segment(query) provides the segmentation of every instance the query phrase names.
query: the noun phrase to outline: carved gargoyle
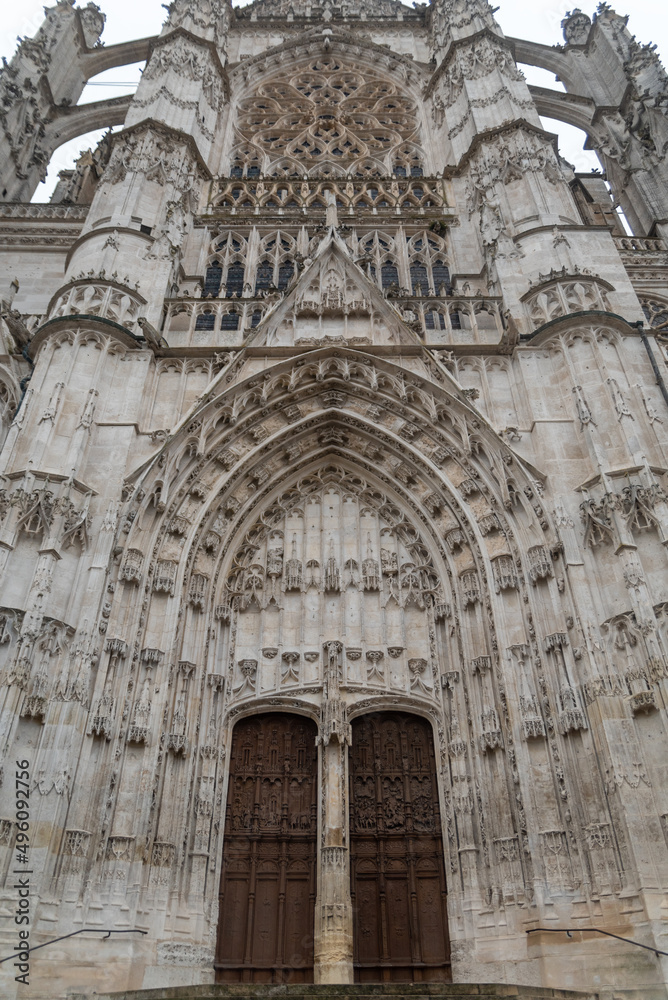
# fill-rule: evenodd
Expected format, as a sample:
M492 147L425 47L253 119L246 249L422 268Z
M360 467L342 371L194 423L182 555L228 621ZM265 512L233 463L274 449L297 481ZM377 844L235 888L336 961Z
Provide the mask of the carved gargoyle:
M145 317L139 317L137 321L142 331L144 337L153 351L169 347L168 343L156 329L149 322Z

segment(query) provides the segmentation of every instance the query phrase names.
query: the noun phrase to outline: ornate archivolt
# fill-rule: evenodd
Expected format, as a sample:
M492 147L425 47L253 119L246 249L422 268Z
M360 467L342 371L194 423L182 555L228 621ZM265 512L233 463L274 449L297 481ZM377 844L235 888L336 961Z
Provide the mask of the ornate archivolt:
M145 580L154 595L181 596L194 613L235 627L235 642L246 652L231 663L226 700L259 693L257 673L244 680L243 670L257 671L257 648L283 652L277 662L267 665L265 690L279 690L319 672L321 637L327 634L324 607L336 604L331 629L346 632L343 611L348 593L374 607L370 617L382 621L364 651L359 622L351 644L352 651L379 653L390 666L393 648L407 670L401 682L407 691L434 694L434 666L421 670L432 655L427 630L410 656L407 621L413 614L438 620L485 603L486 579L495 593L518 590L522 574L518 544L507 520L517 503L532 524L523 543L530 552L526 575L537 580L551 577L549 549L556 543L537 495L539 488L509 453L495 464L484 442L483 420L451 395L446 404L441 387L364 357L320 352L318 359L283 364L221 395L182 431L178 452L172 441L153 465L136 495L140 504L121 557L120 579L131 585ZM355 668L356 684L384 674L366 661ZM304 636L307 602L313 601L313 636ZM291 666L281 658L285 652L298 654ZM258 422L258 405L266 416ZM430 430L423 415L430 411Z
M256 87L250 96L241 100L236 127L238 139L232 153L232 163L247 167L254 162L263 174L317 174L327 169L338 175L352 174L388 176L397 165L406 173L416 161L417 151L413 144L420 132L417 103L389 78L371 67L363 72L336 55L323 55L278 73Z
M473 408L447 372L428 358L412 361L413 372L350 350L328 348L244 376L244 362L232 360L194 413L128 486L105 601L106 633L98 659L82 660L80 688L90 692L86 739L111 743L95 806L86 802L86 816L97 816L98 857L114 857L117 849L151 866L151 879L178 879L197 886L198 850L220 856L211 798L222 794L225 750L234 719L259 710L294 710L320 720L322 738L346 731L347 713L402 706L431 718L444 785L443 820L450 873L469 884L477 870L486 889L524 900L540 857L528 844L525 793L514 776L532 747L548 755L555 772L554 841L562 852L562 889L576 882L567 848L567 798L577 794L563 776L564 740L587 731L587 707L581 699L570 600L560 575L558 539L541 504L539 483ZM123 803L135 798L137 752L154 778L155 807L126 828ZM21 693L10 670L5 683L22 698L49 697L42 664L27 664ZM66 844L85 827L81 802L71 811ZM187 790L162 807L160 783L173 781ZM194 844L192 870L178 868L177 844ZM596 805L574 814L576 824L600 822ZM499 794L500 773L513 774L513 795ZM15 648L9 615L5 648L11 664ZM59 676L59 647L53 647L50 675ZM605 877L616 867L607 846ZM65 848L62 872L74 870Z
M444 831L450 875L480 883L517 901L530 898L533 871L551 857L549 845L529 846L524 793L514 775L536 740L554 768L554 832L562 872L552 891L564 891L581 877L567 847L567 801L578 792L566 785L560 761L572 734L586 734L588 722L575 661L574 618L559 565L559 543L540 501L541 486L507 446L495 435L440 365L419 361L412 372L346 349L313 352L246 378L233 360L198 410L129 486L121 527L107 644L93 699L88 732L94 737L144 745L167 755L168 774L184 757L196 788L211 789L235 719L256 711L293 710L320 720L322 740L335 732L345 739L348 713L402 706L432 719L444 788ZM187 834L216 852L210 816L158 808L156 843L178 845ZM513 796L497 794L500 770L513 775ZM615 878L616 864L607 840L603 878ZM575 824L596 822L598 805L585 809Z

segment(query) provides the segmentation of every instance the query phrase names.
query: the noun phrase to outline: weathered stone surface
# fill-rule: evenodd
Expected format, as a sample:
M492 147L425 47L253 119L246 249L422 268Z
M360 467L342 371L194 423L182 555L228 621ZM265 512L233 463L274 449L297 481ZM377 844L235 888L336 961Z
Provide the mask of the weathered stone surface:
M104 19L95 5L56 4L34 39L25 39L0 79L0 516L0 952L16 948L16 873L24 831L18 825L14 762L27 760L33 947L86 927L86 933L33 953L29 988L17 983L10 962L0 966L2 996L300 996L600 996L602 1000L666 1000L664 924L668 878L665 720L668 676L668 420L667 81L656 53L635 41L624 19L603 4L594 20L575 10L564 19L565 47L548 49L504 38L486 0L440 0L413 8L391 0L322 4L261 0L236 9L224 0L175 0L158 39L97 47ZM50 205L28 203L56 143L93 120L126 124L64 174ZM539 117L557 111L585 127L607 175L576 176L560 158ZM93 109L75 105L86 77L150 54L136 96ZM242 975L275 982L224 986L226 944L218 930L230 922L250 944ZM528 89L514 57L558 71L568 94ZM256 743L232 749L257 717ZM364 976L417 982L353 985ZM619 203L636 232L624 233L614 204ZM383 714L389 732L364 725ZM600 936L595 927L648 947Z

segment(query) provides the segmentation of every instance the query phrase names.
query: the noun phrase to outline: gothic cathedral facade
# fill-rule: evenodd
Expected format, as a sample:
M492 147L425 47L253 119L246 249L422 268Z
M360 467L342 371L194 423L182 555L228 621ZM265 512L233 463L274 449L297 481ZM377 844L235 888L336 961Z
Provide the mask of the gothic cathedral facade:
M606 2L592 19L576 9L564 19L564 43L547 46L504 36L487 0L438 0L408 8L397 0L257 0L240 9L223 0L173 0L159 36L105 47L99 7L60 0L2 71L0 171L0 754L0 938L3 956L16 949L17 868L29 856L32 948L77 930L88 932L33 955L30 988L45 996L202 983L494 983L582 990L584 996L666 1000L668 887L668 388L668 78L652 46L641 46ZM62 176L50 203L30 203L52 153L63 141L104 125L120 126ZM79 105L84 82L107 68L148 60L135 96ZM538 116L557 117L584 130L603 170L578 175ZM564 89L528 86L517 62L550 69ZM28 807L14 789L17 760L28 773ZM1 965L2 995L14 996L14 969Z

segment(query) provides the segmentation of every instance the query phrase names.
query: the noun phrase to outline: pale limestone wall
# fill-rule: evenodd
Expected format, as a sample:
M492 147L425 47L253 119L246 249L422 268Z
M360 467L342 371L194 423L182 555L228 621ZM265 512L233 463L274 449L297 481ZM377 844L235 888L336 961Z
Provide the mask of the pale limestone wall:
M665 687L668 673L666 443L668 412L637 325L644 317L636 291L664 302L668 261L664 244L647 236L632 246L581 216L572 193L573 173L559 161L486 3L436 3L427 15L362 5L363 19L264 17L258 0L255 19L235 17L224 4L177 4L172 10L89 210L20 219L8 205L12 239L2 251L3 272L22 285L3 305L0 410L7 438L2 453L0 663L5 784L0 788L1 940L12 949L13 760L31 758L34 944L79 927L142 927L146 938L63 945L32 965L32 996L212 982L230 734L237 719L261 711L298 712L318 722L321 790L315 975L322 983L351 981L352 923L348 877L347 751L351 719L366 711L399 707L430 719L436 745L455 981L520 983L602 991L607 996L665 998L665 974L653 954L600 938L525 933L538 927L595 926L664 949L666 861ZM304 72L334 74L333 59L358 82L364 75L407 104L387 146L357 158L381 164L365 177L320 175L294 146L295 177L272 178L272 151L260 179L228 177L255 84L292 83ZM241 298L202 297L206 270L214 262L245 265ZM390 176L405 137L425 176ZM287 260L296 265L285 288L255 288L263 261L270 261L275 285ZM646 342L665 375L663 345L650 331ZM396 288L380 287L387 262L396 268ZM450 288L438 288L438 266L448 263ZM583 56L570 39L564 59ZM3 965L3 991L16 988Z

